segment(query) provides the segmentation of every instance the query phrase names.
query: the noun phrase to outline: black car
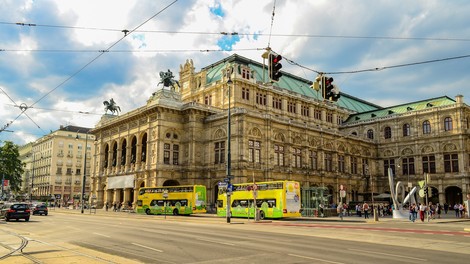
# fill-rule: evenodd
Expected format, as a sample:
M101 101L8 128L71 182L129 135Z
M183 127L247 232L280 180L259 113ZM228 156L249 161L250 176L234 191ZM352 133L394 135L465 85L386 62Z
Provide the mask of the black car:
M1 212L2 216L4 216L6 221L10 221L12 219L17 219L15 220L24 219L25 221L29 221L31 211L29 205L24 203L15 203L10 205L3 208Z
M36 214L42 215L46 215L47 217L48 213L48 209L46 205L36 205L33 209L33 215L38 215Z

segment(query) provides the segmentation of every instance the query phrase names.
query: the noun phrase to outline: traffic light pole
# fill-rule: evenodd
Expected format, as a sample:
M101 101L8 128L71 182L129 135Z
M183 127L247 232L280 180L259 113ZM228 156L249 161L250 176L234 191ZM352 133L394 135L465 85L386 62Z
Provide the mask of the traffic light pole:
M228 94L228 105L227 126L227 134L228 132L227 139L227 168L226 172L228 181L228 186L232 185L231 184L231 86L233 82L232 82L230 78L227 82ZM226 217L227 223L231 223L231 194L229 190L227 190L226 195L227 200L226 209Z
M427 211L426 210L427 214L427 219L428 223L430 219L429 216L429 212L430 210L428 200L428 185L427 187L428 182L427 177L428 179L426 172L424 175L425 186L424 184L425 188L425 200Z

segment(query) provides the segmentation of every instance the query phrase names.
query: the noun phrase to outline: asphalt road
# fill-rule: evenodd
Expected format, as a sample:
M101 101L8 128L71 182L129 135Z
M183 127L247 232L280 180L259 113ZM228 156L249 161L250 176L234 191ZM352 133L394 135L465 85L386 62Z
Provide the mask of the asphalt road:
M210 217L197 217L151 216L122 213L84 214L72 213L58 210L46 216L33 216L30 222L8 222L0 221L0 243L3 247L0 256L20 246L26 239L27 243L22 252L16 252L6 258L0 259L0 263L208 263L379 263L467 263L470 256L470 232L463 231L468 222L461 223L429 224L398 222L385 222L375 223L356 221L265 221L258 223L244 219L232 219L232 224L226 224L225 219Z

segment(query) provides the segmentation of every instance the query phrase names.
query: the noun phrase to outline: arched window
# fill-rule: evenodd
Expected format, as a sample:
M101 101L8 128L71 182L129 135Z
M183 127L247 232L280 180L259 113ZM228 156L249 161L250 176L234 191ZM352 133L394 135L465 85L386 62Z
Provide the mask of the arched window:
M431 126L429 120L425 120L423 123L423 134L430 134L431 132Z
M374 139L374 133L372 129L369 129L367 132L367 138L372 139Z
M446 117L444 120L444 125L445 131L449 131L453 129L452 118L450 117Z
M389 139L393 136L392 135L391 127L387 127L389 126L385 127L384 132L384 137L385 139Z
M411 131L410 124L407 123L403 125L403 137L409 136L411 135Z

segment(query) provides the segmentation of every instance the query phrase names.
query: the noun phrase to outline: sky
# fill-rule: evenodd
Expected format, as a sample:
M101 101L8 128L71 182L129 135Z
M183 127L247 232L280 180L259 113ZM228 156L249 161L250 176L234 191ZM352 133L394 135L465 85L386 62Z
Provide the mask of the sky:
M112 98L121 108L122 114L145 105L152 93L161 88L159 72L171 70L178 80L180 67L188 58L193 60L196 71L233 54L237 54L262 63L262 54L267 47L283 56L282 70L313 82L318 72L330 73L342 92L369 102L385 107L437 97L463 95L465 104L470 101L470 2L466 0L441 1L431 0L175 0L0 0L0 131L0 142L8 140L20 145L25 144L67 125L94 127L105 112L103 102Z

